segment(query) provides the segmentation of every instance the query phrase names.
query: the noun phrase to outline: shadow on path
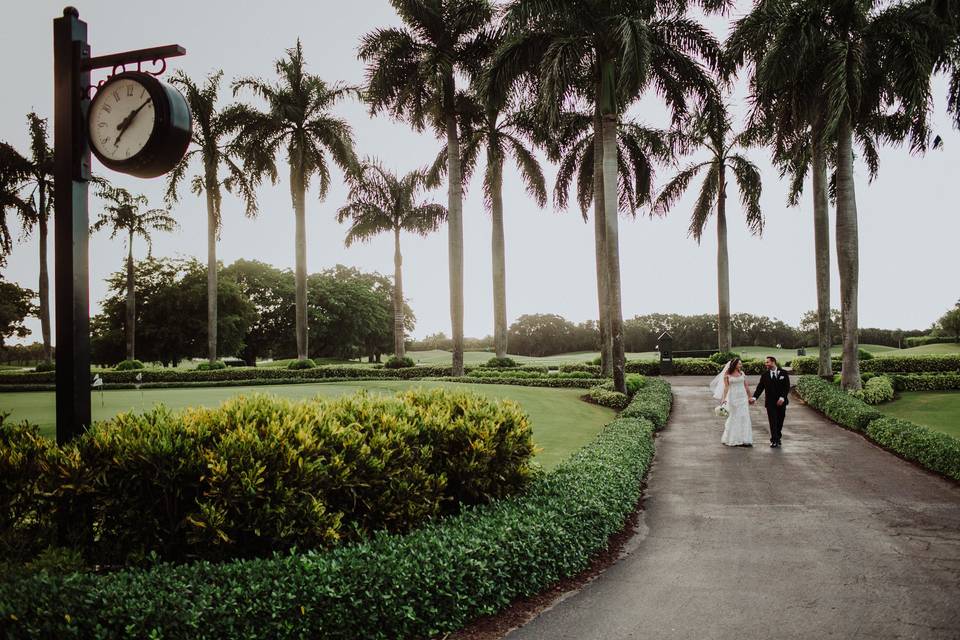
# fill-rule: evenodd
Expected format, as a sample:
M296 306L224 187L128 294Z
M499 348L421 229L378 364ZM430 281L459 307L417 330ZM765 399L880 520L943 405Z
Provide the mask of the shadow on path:
M650 531L631 554L582 590L508 636L509 640L708 638L960 638L960 486L923 471L830 422L796 400L788 408L782 449L769 449L766 414L759 405L753 407L754 448L727 448L719 443L723 423L711 413L716 403L710 396L706 378L670 378L676 399L670 422L660 437L645 499L645 522Z

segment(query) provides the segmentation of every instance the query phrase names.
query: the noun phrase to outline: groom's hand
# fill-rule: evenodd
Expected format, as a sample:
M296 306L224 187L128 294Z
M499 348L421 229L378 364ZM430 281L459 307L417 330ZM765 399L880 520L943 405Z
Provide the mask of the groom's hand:
M785 402L786 401L782 398L779 398L777 402L777 406L783 406Z
M756 403L756 399L757 398L751 397L749 399L749 404L752 405Z

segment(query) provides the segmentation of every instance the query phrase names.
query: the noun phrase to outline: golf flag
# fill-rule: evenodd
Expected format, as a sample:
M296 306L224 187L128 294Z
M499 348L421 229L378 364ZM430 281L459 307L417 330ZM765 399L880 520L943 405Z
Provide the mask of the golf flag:
M93 381L93 388L102 387L103 383L103 381L99 374L96 374Z

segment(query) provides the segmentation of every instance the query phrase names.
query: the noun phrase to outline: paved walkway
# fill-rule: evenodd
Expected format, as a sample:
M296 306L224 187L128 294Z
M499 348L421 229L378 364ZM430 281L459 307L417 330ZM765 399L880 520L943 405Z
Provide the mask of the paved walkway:
M727 448L718 443L722 429L704 378L671 378L675 395L674 411L668 426L659 438L645 503L646 535L632 553L582 590L508 636L509 640L711 638L750 639L809 638L960 638L960 488L899 459L831 423L796 400L788 408L782 449L769 449L766 415L759 406L753 408L754 448Z

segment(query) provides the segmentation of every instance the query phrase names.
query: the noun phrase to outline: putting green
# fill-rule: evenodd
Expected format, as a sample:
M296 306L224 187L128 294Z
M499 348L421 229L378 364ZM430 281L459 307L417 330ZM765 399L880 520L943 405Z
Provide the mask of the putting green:
M334 397L364 389L373 393L391 394L415 387L441 387L459 390L468 390L496 399L509 399L517 401L529 415L533 426L535 444L538 448L537 461L546 468L551 468L591 440L601 427L614 417L612 410L583 402L578 398L585 392L580 389L534 388L504 385L472 385L437 382L379 381L360 381L353 383L326 383L270 386L187 388L181 389L147 389L142 392L131 390L117 390L95 393L92 399L94 420L103 420L125 411L143 411L161 402L174 410L192 406L215 406L228 399L242 394L269 393L296 400L318 396ZM0 412L10 412L13 420L26 420L39 425L44 434L53 437L55 421L54 393L49 392L0 393Z

